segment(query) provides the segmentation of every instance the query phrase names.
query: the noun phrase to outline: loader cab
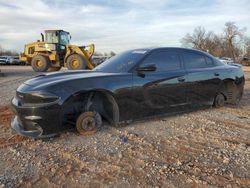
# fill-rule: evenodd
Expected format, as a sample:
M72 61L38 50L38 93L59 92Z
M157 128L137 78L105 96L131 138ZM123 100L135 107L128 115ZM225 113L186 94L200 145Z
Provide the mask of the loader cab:
M45 33L45 42L50 43L58 44L66 46L67 45L70 43L70 33L62 30L46 30Z
M66 46L69 45L70 41L70 33L62 30L46 30L45 33L45 41L46 43L54 45L54 48L57 53L61 56L66 54Z

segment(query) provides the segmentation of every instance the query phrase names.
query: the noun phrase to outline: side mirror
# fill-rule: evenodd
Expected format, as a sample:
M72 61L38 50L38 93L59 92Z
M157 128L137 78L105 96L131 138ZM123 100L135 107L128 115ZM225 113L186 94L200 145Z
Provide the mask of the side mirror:
M156 71L156 67L155 64L146 64L148 65L144 65L140 67L139 67L136 69L138 73L139 72L152 72Z

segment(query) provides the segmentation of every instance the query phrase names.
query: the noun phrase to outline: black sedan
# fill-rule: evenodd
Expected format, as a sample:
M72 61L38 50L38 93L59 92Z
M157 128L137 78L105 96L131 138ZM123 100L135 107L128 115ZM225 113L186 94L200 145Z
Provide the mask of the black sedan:
M40 75L23 83L16 91L16 95L12 100L12 106L16 115L11 124L12 128L23 135L40 138L53 136L63 129L68 127L73 124L81 134L86 134L95 132L102 123L102 121L106 121L114 125L124 122L130 122L135 120L157 115L187 111L196 107L213 105L217 107L223 106L225 102L237 104L242 97L245 79L241 66L234 64L227 65L221 62L209 54L195 50L179 48L155 48L153 49L145 49L131 50L120 54L104 62L93 70L60 72Z

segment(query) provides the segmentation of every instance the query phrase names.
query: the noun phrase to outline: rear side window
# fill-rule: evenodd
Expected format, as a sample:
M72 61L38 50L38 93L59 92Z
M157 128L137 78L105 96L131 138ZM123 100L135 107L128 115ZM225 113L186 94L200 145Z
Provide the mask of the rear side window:
M214 64L212 59L206 56L205 55L206 62L208 66L213 66Z
M199 68L204 68L213 66L213 61L209 58L203 55L196 53L187 52L183 53L183 56L186 68L188 69Z
M143 65L151 64L155 64L158 72L163 71L170 71L177 70L181 69L181 64L180 59L178 53L174 52L166 51L154 51L144 60Z

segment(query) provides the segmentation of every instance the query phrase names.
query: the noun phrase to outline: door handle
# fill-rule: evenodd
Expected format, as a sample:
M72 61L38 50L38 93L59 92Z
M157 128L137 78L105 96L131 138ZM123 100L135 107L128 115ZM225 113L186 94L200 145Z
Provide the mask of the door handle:
M185 80L185 78L183 77L181 77L179 78L178 79L179 82L184 82Z
M214 76L219 76L220 74L216 72L215 71Z

